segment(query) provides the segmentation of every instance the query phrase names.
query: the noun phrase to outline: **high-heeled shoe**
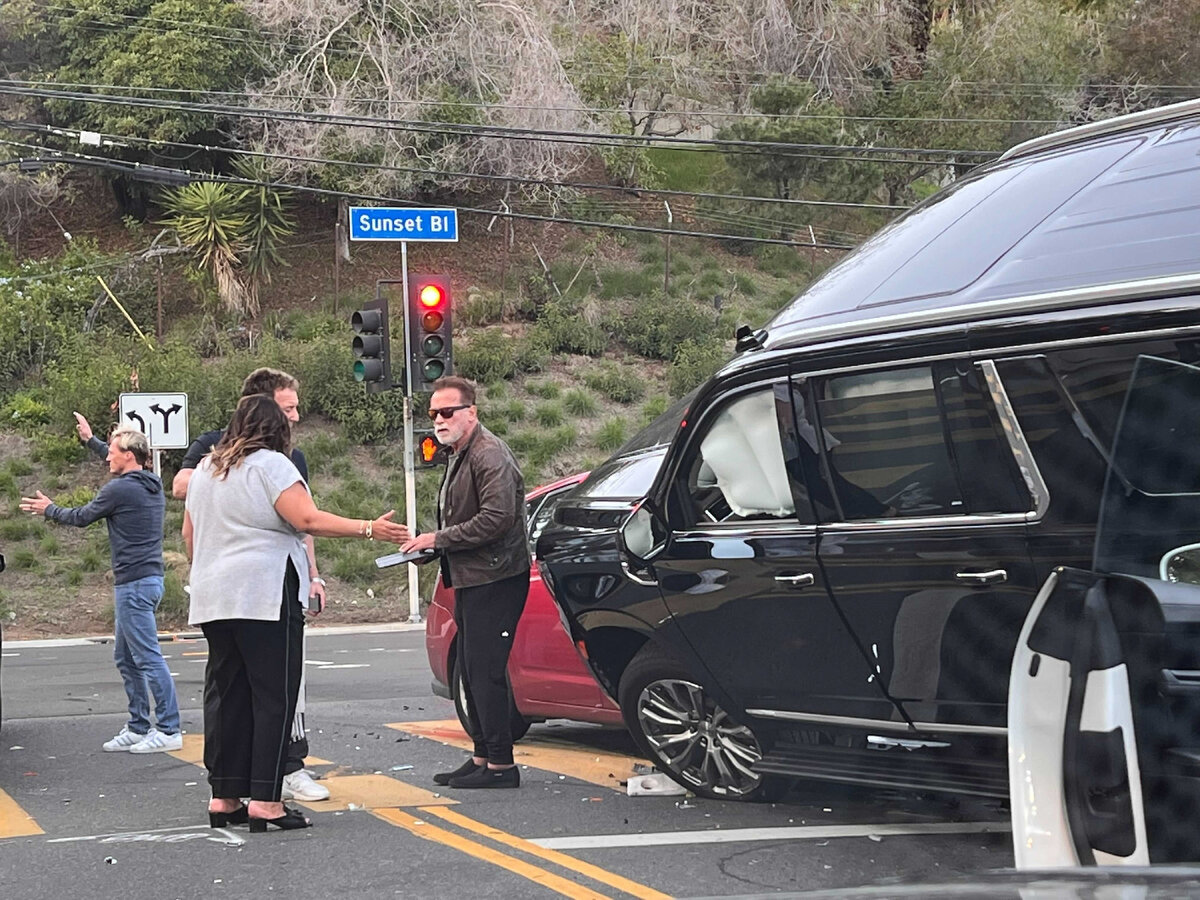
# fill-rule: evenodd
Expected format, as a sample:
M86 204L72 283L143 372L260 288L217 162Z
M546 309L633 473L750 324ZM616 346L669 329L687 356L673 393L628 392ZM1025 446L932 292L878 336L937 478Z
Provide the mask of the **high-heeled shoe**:
M312 822L298 811L290 807L284 806L284 815L268 819L249 816L249 829L251 833L263 833L268 830L267 826L272 825L282 830L291 830L311 827Z
M244 804L231 812L219 812L209 811L210 828L220 828L232 825L238 825L245 824L249 821L248 808Z

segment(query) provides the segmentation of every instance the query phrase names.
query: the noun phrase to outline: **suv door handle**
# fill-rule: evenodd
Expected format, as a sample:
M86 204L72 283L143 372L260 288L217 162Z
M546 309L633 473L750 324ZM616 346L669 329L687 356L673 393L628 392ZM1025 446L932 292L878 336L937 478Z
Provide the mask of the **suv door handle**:
M777 582L799 587L812 586L815 582L815 577L810 573L803 573L795 575L778 575L773 579Z
M976 585L987 585L1003 583L1007 581L1007 574L1005 569L994 569L981 572L958 572L955 576L958 581Z

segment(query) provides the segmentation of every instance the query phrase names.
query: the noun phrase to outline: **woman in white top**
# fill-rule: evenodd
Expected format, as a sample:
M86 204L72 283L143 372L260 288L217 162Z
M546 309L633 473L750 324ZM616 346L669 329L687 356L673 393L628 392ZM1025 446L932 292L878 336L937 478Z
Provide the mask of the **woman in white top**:
M283 768L303 665L301 597L309 596L304 535L376 539L399 543L408 538L408 528L391 521L391 511L371 521L349 519L318 510L289 456L290 424L274 399L266 394L243 397L223 438L197 469L189 486L183 532L191 562L189 623L201 626L209 646L204 695L205 761L213 796L208 808L212 827L249 822L252 831L265 831L269 823L282 829L307 828L312 822L281 802Z

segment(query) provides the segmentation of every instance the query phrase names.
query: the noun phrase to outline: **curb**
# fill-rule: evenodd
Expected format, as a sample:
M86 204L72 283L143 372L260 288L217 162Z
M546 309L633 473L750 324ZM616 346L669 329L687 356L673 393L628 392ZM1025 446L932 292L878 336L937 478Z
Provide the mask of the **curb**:
M308 638L313 638L336 635L375 634L418 631L424 631L425 623L397 622L395 623L372 623L357 625L306 626L306 634ZM50 639L4 640L5 648L57 648L112 643L115 638L111 635L100 635L83 637ZM203 640L203 634L198 631L159 634L158 639L160 643L164 643Z

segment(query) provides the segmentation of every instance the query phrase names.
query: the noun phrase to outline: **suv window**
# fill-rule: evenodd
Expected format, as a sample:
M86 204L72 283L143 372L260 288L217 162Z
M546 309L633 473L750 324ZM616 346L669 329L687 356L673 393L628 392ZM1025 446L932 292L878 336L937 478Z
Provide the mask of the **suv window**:
M759 388L737 395L717 408L701 421L698 439L693 441L681 467L682 479L676 486L686 524L752 520L795 519L796 507L787 470L779 427L780 416L791 419L791 404L786 383Z
M916 517L1028 511L1031 503L1027 492L1022 488L1011 452L997 426L994 404L983 391L974 368L958 371L950 363L839 376L812 380L824 445L825 464L826 490L836 501L826 515L846 521L896 516ZM814 428L801 423L800 434L815 436Z

